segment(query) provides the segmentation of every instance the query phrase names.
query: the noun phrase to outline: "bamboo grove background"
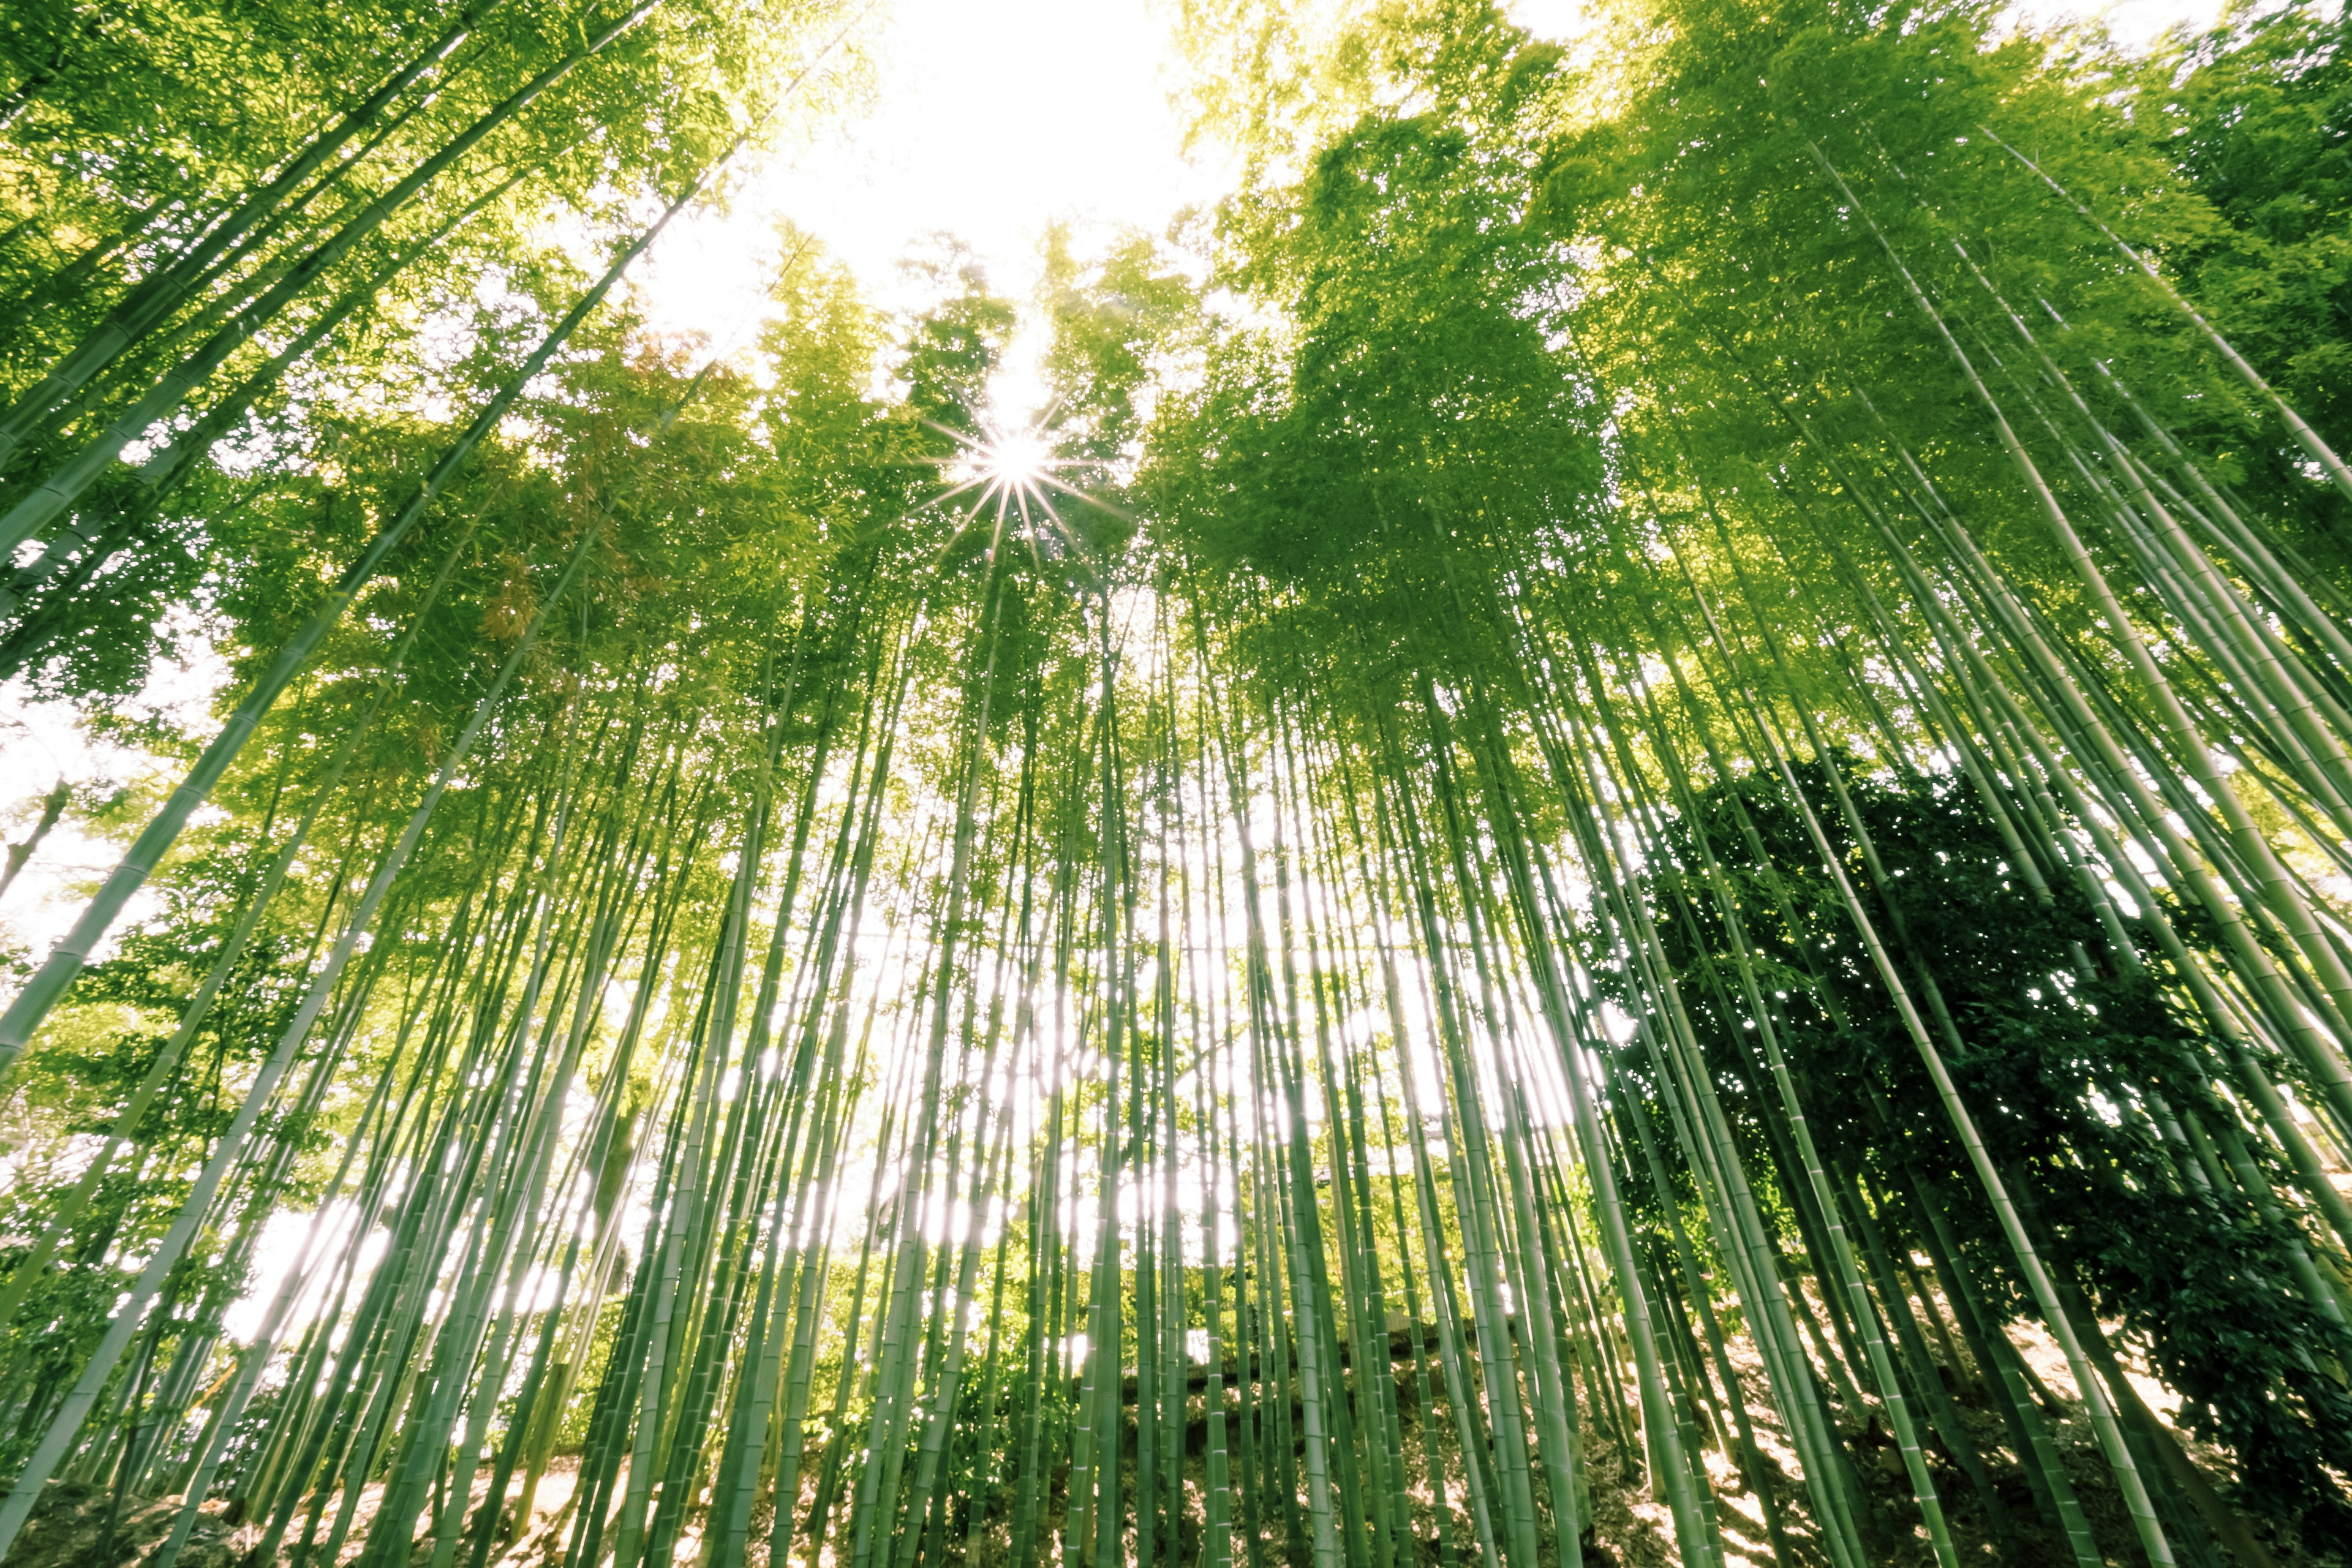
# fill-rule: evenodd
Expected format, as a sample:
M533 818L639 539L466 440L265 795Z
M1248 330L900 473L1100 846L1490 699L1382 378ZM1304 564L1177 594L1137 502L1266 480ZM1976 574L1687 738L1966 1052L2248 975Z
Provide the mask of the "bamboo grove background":
M856 100L866 17L831 5L31 5L2 23L0 668L170 760L167 780L108 802L35 801L10 879L69 808L128 847L54 952L12 951L0 1258L0 1547L13 1562L236 1565L1087 1563L1408 1564L2326 1563L2351 1542L2352 650L2343 19L2322 6L2247 7L2138 61L1969 5L1629 4L1564 52L1475 4L1194 7L1179 31L1196 122L1236 154L1238 189L1170 241L1047 242L1051 464L1032 471L989 418L990 377L1024 313L950 245L923 256L932 306L885 318L806 234L779 231L767 311L730 344L667 342L616 285L672 217ZM156 661L201 643L226 661L215 728L186 735L122 717Z

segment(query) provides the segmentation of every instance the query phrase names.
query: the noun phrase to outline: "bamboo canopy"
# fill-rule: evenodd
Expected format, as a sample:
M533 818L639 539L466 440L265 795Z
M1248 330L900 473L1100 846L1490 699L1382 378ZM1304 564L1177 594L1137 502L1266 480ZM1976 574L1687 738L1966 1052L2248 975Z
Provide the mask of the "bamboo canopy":
M2250 4L2142 58L1962 4L1622 0L1564 49L1479 2L1189 7L1177 39L1195 131L1235 154L1235 190L1176 239L1047 237L1040 298L1010 301L952 245L919 258L928 307L887 317L808 234L781 229L762 313L726 345L665 341L622 284L670 223L856 102L871 18L835 1L43 5L6 25L0 110L0 670L106 724L175 647L202 642L227 672L205 726L146 734L172 776L97 808L43 780L10 879L69 808L124 847L54 947L14 950L0 1033L0 1557L149 1568L1345 1565L2326 1564L2352 1530L2352 387L2341 13ZM1024 322L1044 332L1052 411L1009 424L990 388Z

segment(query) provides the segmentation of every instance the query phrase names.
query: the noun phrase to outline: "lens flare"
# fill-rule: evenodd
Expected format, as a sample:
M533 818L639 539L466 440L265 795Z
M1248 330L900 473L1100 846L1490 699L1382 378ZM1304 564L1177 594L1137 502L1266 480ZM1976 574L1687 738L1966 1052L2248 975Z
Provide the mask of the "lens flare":
M975 465L993 485L1017 489L1030 489L1045 477L1053 462L1053 449L1044 432L1031 429L1006 433L982 446L974 455Z

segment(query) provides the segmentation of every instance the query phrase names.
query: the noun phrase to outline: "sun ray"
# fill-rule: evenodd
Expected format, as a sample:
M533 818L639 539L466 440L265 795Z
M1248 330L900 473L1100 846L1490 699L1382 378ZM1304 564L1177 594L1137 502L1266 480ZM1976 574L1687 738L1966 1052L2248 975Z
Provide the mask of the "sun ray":
M1079 480L1087 460L1063 456L1063 433L1053 420L1057 404L1032 420L1017 423L984 416L977 431L964 430L928 418L921 422L955 444L952 452L910 460L939 468L946 488L922 503L922 510L950 508L965 512L965 525L956 530L955 540L983 513L993 513L999 542L1009 530L1019 537L1038 570L1044 571L1050 554L1058 552L1078 565L1098 593L1106 589L1105 578L1086 541L1053 500L1055 494L1131 521L1132 514Z

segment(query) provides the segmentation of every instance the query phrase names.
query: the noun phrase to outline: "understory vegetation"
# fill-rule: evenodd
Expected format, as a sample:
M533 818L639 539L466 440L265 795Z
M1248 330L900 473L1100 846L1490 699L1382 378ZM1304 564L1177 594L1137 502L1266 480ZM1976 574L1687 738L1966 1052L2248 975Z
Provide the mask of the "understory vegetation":
M1201 0L1176 20L1181 93L1235 186L1166 237L1049 234L1037 298L1014 300L950 241L916 258L926 306L886 313L811 234L778 229L761 313L728 344L662 334L625 279L670 223L857 109L873 18L845 0L26 0L0 37L0 679L155 761L152 777L100 798L11 766L24 795L0 898L62 819L117 847L67 934L0 952L0 1556L41 1568L596 1568L1201 1563L1213 1568L2323 1566L2352 1556L2352 60L2340 6L2254 0L2136 54L1972 0L1609 0L1572 44L1537 39L1485 0ZM143 718L140 694L177 660L217 676L200 721ZM1048 413L999 408L1000 367L1021 331L1043 333Z

